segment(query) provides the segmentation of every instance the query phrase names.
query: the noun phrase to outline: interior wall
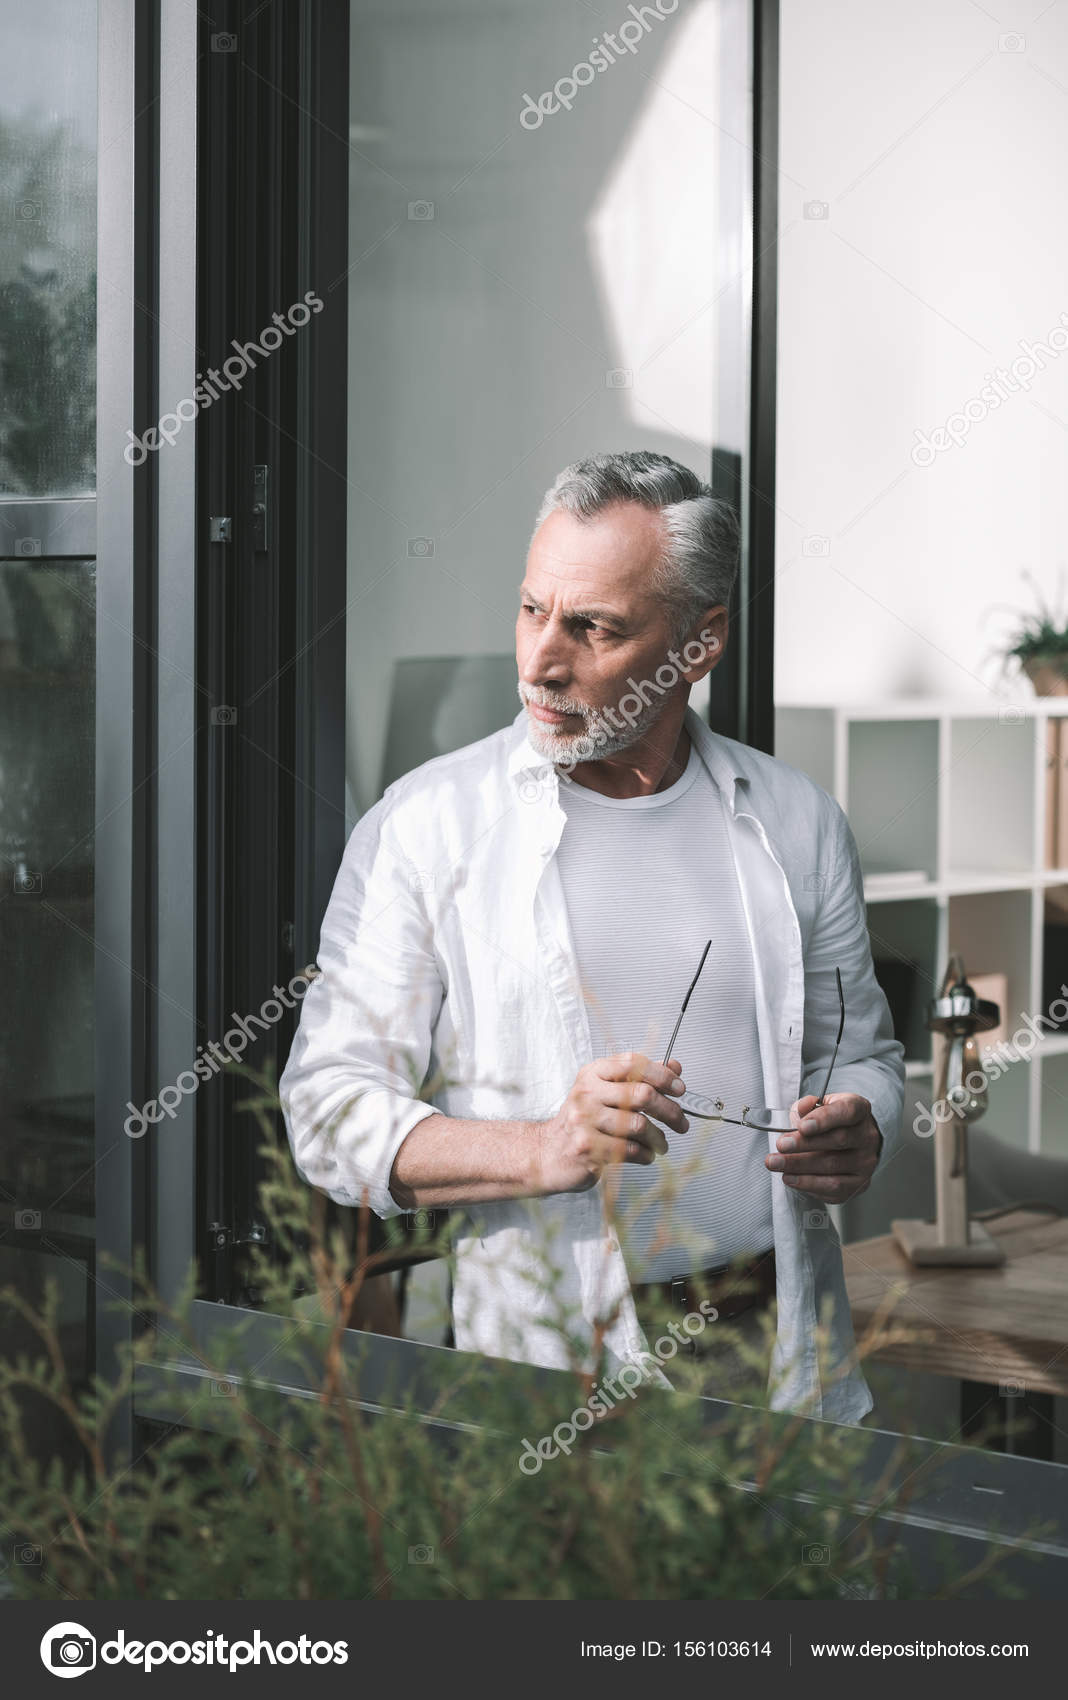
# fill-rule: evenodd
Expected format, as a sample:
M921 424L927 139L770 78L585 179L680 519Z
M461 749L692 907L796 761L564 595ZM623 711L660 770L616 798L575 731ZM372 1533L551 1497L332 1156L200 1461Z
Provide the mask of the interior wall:
M1054 346L1068 340L1068 229L1060 212L1068 144L1068 7L1000 0L995 16L971 0L782 0L777 500L776 698L784 702L871 701L917 695L975 699L1008 692L994 650L1009 621L995 606L1030 604L1025 568L1052 597L1064 572L1068 524L1068 350ZM958 414L953 441L932 434Z
M473 0L448 8L432 0L352 0L352 122L349 410L350 460L347 761L351 818L368 808L383 788L398 660L513 655L517 595L537 505L559 469L585 454L630 448L660 449L708 476L713 442L740 452L725 421L715 352L724 314L739 314L746 280L721 257L717 181L726 151L741 170L744 148L722 133L718 56L720 0L683 0L559 109L535 125L526 102L556 87L628 13L576 7L572 0ZM415 713L454 741L459 726L476 723L491 689L504 725L520 710L514 672L485 679L476 664L445 673L458 701L442 714L425 669ZM744 361L744 326L734 344ZM708 701L706 683L690 699Z

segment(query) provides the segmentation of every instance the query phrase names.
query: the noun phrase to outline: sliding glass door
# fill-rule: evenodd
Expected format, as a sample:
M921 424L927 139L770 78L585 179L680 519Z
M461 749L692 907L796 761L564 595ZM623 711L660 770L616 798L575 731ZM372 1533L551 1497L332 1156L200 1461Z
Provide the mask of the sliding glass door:
M770 710L770 674L757 663L770 642L771 510L771 345L756 362L752 326L768 296L769 256L756 248L760 217L774 216L773 148L766 153L774 8L717 0L675 9L645 7L617 33L561 1L532 11L517 0L485 0L459 15L422 0L399 9L380 0L337 0L318 6L227 6L199 27L197 366L236 378L197 419L198 1041L218 1041L316 957L320 923L348 832L392 780L422 761L493 731L516 715L515 601L541 493L568 460L607 449L654 448L685 462L734 501L743 516L744 556L728 658L693 702L721 730L761 742ZM257 1126L243 1109L249 1087L230 1072L196 1093L197 1178L195 1235L206 1302L257 1306L247 1253L265 1243ZM438 1341L441 1271L425 1269L408 1282L405 1333ZM242 1061L276 1080L289 1052L294 1014L257 1025ZM181 1240L176 1234L163 1264L179 1279ZM398 1327L394 1292L371 1309Z
M36 1306L50 1277L59 1284L59 1336L72 1380L83 1381L93 1364L96 1184L94 1141L94 726L96 670L95 499L97 140L96 7L45 0L34 8L0 5L0 170L6 214L0 239L0 972L5 990L0 1037L0 1280ZM0 1353L7 1357L35 1346L33 1334L7 1305L0 1315ZM63 1448L62 1424L42 1408L32 1427L43 1449Z

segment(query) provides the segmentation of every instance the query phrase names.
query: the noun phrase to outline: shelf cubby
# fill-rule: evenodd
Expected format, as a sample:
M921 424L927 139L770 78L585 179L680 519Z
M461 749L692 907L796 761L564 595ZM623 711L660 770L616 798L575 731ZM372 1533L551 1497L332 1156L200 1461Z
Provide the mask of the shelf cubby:
M966 884L971 875L1030 874L1035 866L1035 721L996 718L956 717L949 720L945 789L946 805L944 870L948 884Z
M926 1027L926 1008L936 989L940 926L939 906L935 899L922 898L895 902L870 902L867 913L869 936L875 972L886 995L894 1018L895 1034L905 1046L906 1062L930 1067L931 1037Z
M961 952L968 975L1005 974L1008 988L1002 1013L1007 1043L1028 1013L1037 1023L1068 980L1068 866L1047 866L1047 814L1056 803L1047 783L1047 726L1068 716L1068 698L958 702L916 698L873 705L777 705L776 755L807 773L837 799L848 815L862 861L872 954L906 1052L908 1083L904 1135L910 1137L913 1100L930 1101L931 1037L926 1028L926 1002L939 991L951 952ZM1068 1159L1068 1019L991 1080L984 1126L1011 1144ZM1060 775L1068 784L1068 723ZM1058 858L1068 865L1068 844Z
M927 720L885 722L858 720L851 725L848 752L846 806L866 871L884 876L921 871L931 880L937 875L937 814L939 758L939 722Z
M1040 1148L1044 1154L1068 1158L1068 1053L1062 1052L1044 1055L1040 1064L1041 1075L1039 1120L1040 1130Z

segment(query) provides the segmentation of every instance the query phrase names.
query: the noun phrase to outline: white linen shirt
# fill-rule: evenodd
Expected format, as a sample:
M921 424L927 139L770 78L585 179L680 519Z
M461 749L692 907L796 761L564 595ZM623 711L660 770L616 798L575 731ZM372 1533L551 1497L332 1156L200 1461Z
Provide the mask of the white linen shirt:
M529 742L523 707L509 728L424 764L393 783L352 830L324 918L316 977L303 999L300 1023L279 1088L290 1146L300 1176L343 1206L367 1202L382 1218L402 1213L388 1188L394 1158L411 1128L430 1114L485 1120L548 1120L559 1110L592 1047L555 852L567 819L558 801L559 774ZM856 1092L869 1100L889 1159L900 1137L905 1057L872 967L858 851L844 811L819 785L781 760L714 732L688 707L685 728L723 796L753 954L765 1104L783 1106L822 1086L840 1019L833 967L841 968L847 1018L831 1090ZM453 1319L456 1348L566 1369L584 1352L588 1369L598 1322L611 1372L630 1362L649 1374L650 1350L636 1315L623 1255L605 1216L602 1183L587 1191L458 1208ZM769 1406L853 1424L873 1408L869 1386L852 1356L855 1344L837 1231L826 1208L775 1177L772 1189L779 1328L769 1372ZM828 1328L824 1381L817 1360L816 1326Z

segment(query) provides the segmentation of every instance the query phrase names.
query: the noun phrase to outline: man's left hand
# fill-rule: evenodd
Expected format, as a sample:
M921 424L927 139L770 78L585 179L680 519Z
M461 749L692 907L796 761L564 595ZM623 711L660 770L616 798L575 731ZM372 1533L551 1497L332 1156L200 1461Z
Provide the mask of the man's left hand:
M767 1169L782 1173L784 1183L826 1203L840 1204L868 1189L884 1143L868 1100L854 1093L830 1093L818 1109L816 1095L810 1094L796 1101L789 1120L797 1125L793 1133L781 1133L776 1140L777 1152L764 1157Z

